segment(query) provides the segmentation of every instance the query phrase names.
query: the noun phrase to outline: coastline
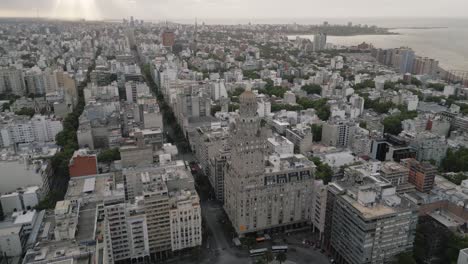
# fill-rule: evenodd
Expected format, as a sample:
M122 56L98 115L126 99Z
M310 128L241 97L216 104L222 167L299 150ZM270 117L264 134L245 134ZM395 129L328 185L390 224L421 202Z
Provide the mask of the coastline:
M439 61L440 67L449 71L465 72L468 71L468 61L464 58L468 58L468 52L463 44L463 40L468 40L468 29L464 28L451 27L426 27L426 29L403 29L400 27L391 30L392 33L399 33L397 34L364 35L344 36L329 36L327 42L331 43L337 46L350 47L358 45L364 42L371 44L376 48L389 49L403 47L409 47L413 49L418 56L434 58ZM294 39L298 36L302 38L307 38L313 40L313 35L289 35L288 39ZM461 41L455 42L448 41L447 36Z
M361 33L341 34L327 34L327 36L334 37L346 37L365 36L377 36L382 35L380 36L397 35L402 35L401 33L388 31L389 32L383 33L384 32L368 33ZM302 32L298 33L282 32L288 37L293 37L311 35L317 34L320 32L310 32L304 33Z

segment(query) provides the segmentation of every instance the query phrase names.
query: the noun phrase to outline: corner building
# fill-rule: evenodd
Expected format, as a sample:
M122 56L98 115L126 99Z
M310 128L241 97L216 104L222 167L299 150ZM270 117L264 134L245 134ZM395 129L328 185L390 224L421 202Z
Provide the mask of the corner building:
M230 140L231 152L231 157L227 163L225 170L225 210L237 233L241 236L247 233L258 232L280 232L286 229L298 229L306 227L312 194L314 180L313 176L315 165L302 155L289 155L280 157L276 155L266 156L266 133L257 114L257 105L256 96L250 91L245 91L240 97L240 114L235 124L231 126L231 136Z

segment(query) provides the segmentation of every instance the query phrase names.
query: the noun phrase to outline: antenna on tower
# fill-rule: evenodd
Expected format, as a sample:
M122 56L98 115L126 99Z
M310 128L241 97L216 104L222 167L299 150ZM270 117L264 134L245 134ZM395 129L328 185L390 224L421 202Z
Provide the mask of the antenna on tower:
M197 42L198 36L198 21L196 16L195 21L194 35L193 38L194 42Z

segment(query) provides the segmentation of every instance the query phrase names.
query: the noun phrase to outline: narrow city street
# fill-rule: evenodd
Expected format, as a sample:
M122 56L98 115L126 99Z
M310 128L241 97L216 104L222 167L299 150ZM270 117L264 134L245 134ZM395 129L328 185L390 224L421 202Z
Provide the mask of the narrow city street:
M238 263L251 263L251 260L246 250L243 252L235 247L232 241L232 237L227 237L224 229L223 224L220 220L224 214L221 204L219 202L207 200L208 201L202 201L202 214L203 218L206 222L206 225L210 232L209 231L210 237L209 235L207 243L209 246L209 251L214 252L217 257L215 263L231 264Z

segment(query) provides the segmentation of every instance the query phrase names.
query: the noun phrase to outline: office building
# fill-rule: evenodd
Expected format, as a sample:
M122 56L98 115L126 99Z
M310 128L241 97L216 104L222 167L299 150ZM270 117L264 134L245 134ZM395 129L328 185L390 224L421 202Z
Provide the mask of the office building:
M3 257L20 257L26 244L26 240L27 236L24 233L22 225L9 226L11 227L0 228L0 251Z
M171 29L167 28L163 31L162 36L162 43L164 47L168 47L171 48L174 46L175 40L175 33Z
M394 50L392 59L393 67L397 69L401 74L411 73L413 69L413 64L415 57L415 53L412 49L403 47Z
M314 164L302 155L291 155L284 157L276 155L266 156L266 132L260 124L260 120L257 115L257 102L255 94L248 90L240 95L240 115L236 120L236 124L232 126L230 142L231 150L231 157L226 166L224 197L224 208L237 233L242 236L248 233L259 232L278 231L288 229L298 229L303 228L307 225L309 217L307 213L312 197Z
M435 77L439 69L439 63L437 60L425 57L419 57L419 56L414 59L413 69L412 73L418 75L428 75L434 77Z
M372 140L370 153L370 157L377 160L382 161L393 161L400 162L400 160L410 158L416 158L416 151L402 138L394 135L386 134L384 138Z
M269 154L273 154L275 153L281 156L291 155L294 154L294 144L286 138L282 136L278 135L274 135L274 137L269 137L267 140L267 150Z
M224 202L224 189L225 167L227 162L230 158L230 151L226 146L224 149L220 150L218 154L210 160L210 172L209 177L210 183L215 192L215 196L218 201Z
M434 185L434 181L437 171L437 167L434 166L427 162L420 162L414 159L405 159L400 162L409 169L409 176L408 181L414 185L415 185L417 191L427 193L431 191Z
M327 41L327 35L323 33L319 33L319 34L314 35L314 39L313 44L314 50L315 52L320 51L325 49Z
M416 159L419 161L428 161L435 162L436 165L440 165L441 161L445 158L448 148L448 143L444 136L437 135L430 132L426 131L409 135L408 134L408 139L412 148L416 150Z
M0 68L0 94L5 93L11 93L20 96L22 96L26 94L25 86L23 77L23 73L21 70L11 67L9 68Z
M344 147L342 148L348 147L349 141L356 127L356 124L352 122L336 121L330 121L322 124L322 143L326 144L330 146L339 147Z
M388 263L397 255L412 249L418 218L417 206L405 198L396 194L396 189L387 181L376 174L355 176L350 175L342 181L334 182L329 185L329 197L334 204L327 213L332 214L328 217L331 222L327 222L328 228L324 230L330 232L328 236L330 249L335 260L339 263L361 264L366 263Z
M163 259L171 256L173 252L201 245L202 241L201 226L201 209L198 195L194 186L194 180L190 172L182 161L171 162L164 166L151 168L139 168L132 172L125 173L125 178L127 195L130 200L132 197L142 196L142 211L146 216L149 250L152 259Z
M413 185L408 182L409 174L409 169L405 166L393 161L385 162L381 164L380 172L381 176L391 183L392 185L396 187L396 191L398 194L402 194L413 191L415 189L414 185Z
M108 263L125 263L129 262L134 263L145 263L149 258L148 230L147 229L146 216L141 213L137 213L136 210L132 210L131 206L127 207L126 203L113 204L105 205L104 210L105 242L105 249Z
M286 130L286 138L294 144L294 149L298 151L300 153L306 155L306 153L312 151L313 139L312 131L310 127L308 126L296 126L295 128L287 129Z

